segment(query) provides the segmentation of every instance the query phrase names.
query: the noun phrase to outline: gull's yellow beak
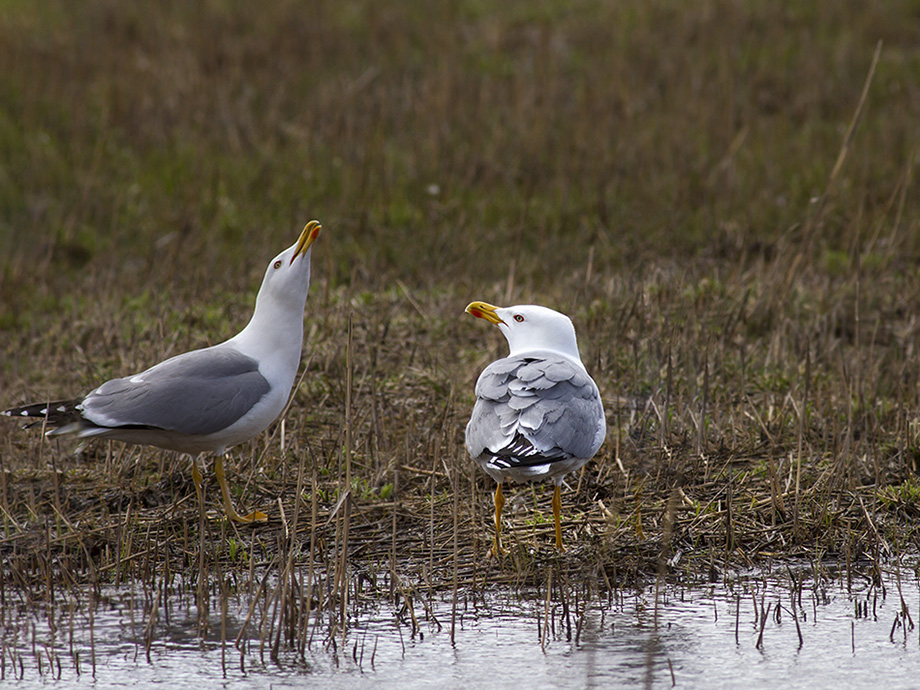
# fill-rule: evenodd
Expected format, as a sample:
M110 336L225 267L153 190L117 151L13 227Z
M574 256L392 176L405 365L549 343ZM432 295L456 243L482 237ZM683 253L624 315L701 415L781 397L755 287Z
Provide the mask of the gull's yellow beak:
M497 314L498 307L479 301L473 301L466 307L465 311L475 317L486 320L493 324L505 323Z
M317 220L311 220L305 226L298 240L296 248L290 263L293 264L293 261L300 255L306 253L318 236L323 228Z

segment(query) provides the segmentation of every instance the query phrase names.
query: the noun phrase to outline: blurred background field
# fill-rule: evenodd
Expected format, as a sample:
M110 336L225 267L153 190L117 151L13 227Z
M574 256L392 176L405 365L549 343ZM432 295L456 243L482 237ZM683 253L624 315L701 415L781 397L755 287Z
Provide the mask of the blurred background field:
M314 278L306 314L305 374L282 429L238 449L232 480L242 508L268 507L274 520L258 534L267 555L285 549L292 514L317 560L340 549L393 575L424 554L429 584L448 581L455 561L466 584L482 578L541 581L540 559L552 559L548 490L515 489L522 510L510 511L514 567L487 563L492 482L467 459L462 440L477 373L506 348L498 333L462 313L468 301L546 304L573 316L584 360L603 392L609 420L608 442L563 496L570 569L617 581L664 570L679 580L713 567L782 557L873 561L916 549L920 488L920 323L920 199L914 167L920 138L920 3L815 3L550 0L519 2L157 2L0 0L0 405L76 394L182 351L221 340L245 325L266 262L315 217L326 229L314 250ZM177 562L200 566L197 509L186 460L167 453L97 443L74 455L72 443L46 442L8 422L0 433L2 550L25 582L48 571L36 552L63 552L77 579L132 575L155 554L138 546L153 536L172 536ZM350 447L352 532L335 528ZM207 552L227 564L250 567L239 551L221 545ZM354 325L350 361L346 361L348 320ZM350 366L352 409L345 410Z

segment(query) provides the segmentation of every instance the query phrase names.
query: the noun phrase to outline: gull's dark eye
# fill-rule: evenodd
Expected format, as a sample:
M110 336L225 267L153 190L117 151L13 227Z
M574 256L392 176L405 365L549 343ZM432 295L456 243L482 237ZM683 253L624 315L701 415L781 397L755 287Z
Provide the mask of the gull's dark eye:
M276 260L273 265L274 269L279 269L282 265L282 261L280 260Z
M518 322L522 322L525 320L523 316L519 314L515 314L513 318L514 318L514 320Z

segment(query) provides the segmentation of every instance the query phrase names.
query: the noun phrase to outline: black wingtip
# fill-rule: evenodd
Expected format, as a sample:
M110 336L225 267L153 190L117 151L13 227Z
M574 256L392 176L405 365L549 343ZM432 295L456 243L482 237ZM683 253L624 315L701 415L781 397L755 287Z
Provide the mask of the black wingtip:
M488 450L492 457L487 464L491 469L504 470L520 467L532 467L569 459L569 457L559 449L553 449L549 452L542 452L537 449L530 440L520 433L517 433L510 444L496 451Z
M67 400L65 401L52 401L29 404L0 411L0 415L11 417L17 417L29 419L31 421L22 428L29 428L43 423L52 428L58 427L75 421L81 416L77 406L80 400Z

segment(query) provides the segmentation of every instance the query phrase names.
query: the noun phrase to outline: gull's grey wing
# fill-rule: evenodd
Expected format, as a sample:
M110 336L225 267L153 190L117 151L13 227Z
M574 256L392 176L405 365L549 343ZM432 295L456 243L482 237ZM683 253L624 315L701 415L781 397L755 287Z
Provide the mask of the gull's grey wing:
M269 383L259 372L257 361L229 347L216 346L179 355L134 376L110 380L87 395L79 406L86 421L101 427L157 428L192 435L206 435L226 429L249 412L270 389Z
M476 402L466 430L466 441L470 455L475 458L490 456L506 466L534 465L574 458L591 458L604 440L606 425L602 404L596 384L584 370L569 361L550 354L539 356L534 354L504 358L493 363L484 370L476 384Z

